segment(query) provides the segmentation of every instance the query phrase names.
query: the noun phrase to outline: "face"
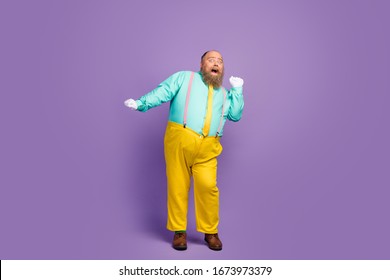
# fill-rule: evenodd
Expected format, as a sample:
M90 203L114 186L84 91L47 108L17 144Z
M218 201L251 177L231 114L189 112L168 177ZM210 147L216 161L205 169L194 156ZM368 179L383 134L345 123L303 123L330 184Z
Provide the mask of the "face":
M202 60L200 65L201 69L201 71L205 83L213 85L213 87L219 88L222 84L224 72L224 66L223 59L220 53L216 51L209 51Z

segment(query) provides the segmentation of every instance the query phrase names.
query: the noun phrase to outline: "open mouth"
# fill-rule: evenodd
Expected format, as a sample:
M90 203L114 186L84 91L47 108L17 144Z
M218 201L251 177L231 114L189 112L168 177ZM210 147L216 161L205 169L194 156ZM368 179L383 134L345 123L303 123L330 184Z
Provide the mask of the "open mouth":
M216 74L220 73L219 72L219 70L215 68L214 67L211 71L211 73Z

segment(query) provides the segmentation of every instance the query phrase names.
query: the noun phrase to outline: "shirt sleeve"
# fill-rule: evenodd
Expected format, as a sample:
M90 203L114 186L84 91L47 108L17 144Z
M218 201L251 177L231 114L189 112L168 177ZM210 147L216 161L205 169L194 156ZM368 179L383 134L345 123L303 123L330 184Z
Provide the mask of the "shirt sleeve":
M148 110L152 108L160 105L173 99L180 89L180 88L183 83L185 75L185 71L181 71L174 74L158 85L158 87L136 100L138 106L137 110L142 112L146 112Z
M242 87L239 87L235 88L231 88L231 89L228 93L228 97L230 101L230 106L227 117L230 121L238 122L241 119L244 105L244 101L242 91L243 93L243 89Z

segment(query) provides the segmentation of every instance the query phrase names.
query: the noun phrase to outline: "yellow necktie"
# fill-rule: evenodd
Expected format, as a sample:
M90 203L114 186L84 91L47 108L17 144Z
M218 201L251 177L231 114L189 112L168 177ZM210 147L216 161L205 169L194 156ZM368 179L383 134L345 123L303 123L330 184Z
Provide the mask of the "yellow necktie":
M208 89L208 93L207 110L206 117L204 126L202 131L204 136L207 136L209 132L211 122L212 112L213 91L213 86L211 85L209 85Z

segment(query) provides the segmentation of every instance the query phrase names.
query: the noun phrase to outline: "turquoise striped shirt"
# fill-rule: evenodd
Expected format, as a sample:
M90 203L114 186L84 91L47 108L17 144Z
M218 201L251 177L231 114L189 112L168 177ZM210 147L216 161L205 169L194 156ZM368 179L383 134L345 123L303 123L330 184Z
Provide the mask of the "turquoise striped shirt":
M159 86L136 101L138 106L137 110L144 112L163 103L170 101L170 107L169 120L176 123L183 124L184 114L187 94L191 71L181 71L174 74L161 83ZM208 87L203 81L201 72L195 72L193 78L189 100L187 115L187 127L202 135L202 130L206 116L208 95ZM226 91L226 96L224 108L224 115L222 120L222 124L218 136L223 136L223 127L227 119L235 122L241 119L244 103L242 91L242 87L237 87ZM214 89L213 95L212 116L209 136L215 136L220 125L222 112L222 106L224 102L224 96L222 88Z

